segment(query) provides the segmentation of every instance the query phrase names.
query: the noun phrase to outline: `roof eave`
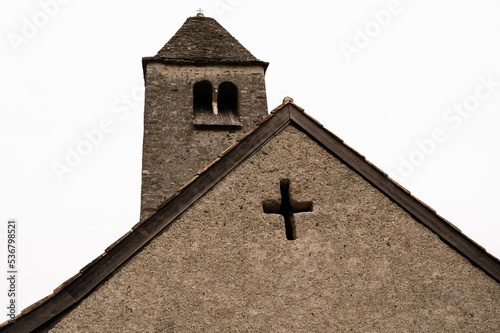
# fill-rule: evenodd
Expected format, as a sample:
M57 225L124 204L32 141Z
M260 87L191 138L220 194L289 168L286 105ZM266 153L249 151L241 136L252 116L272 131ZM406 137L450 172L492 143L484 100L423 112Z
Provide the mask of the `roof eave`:
M197 66L217 65L222 66L259 66L263 68L265 73L270 63L264 61L256 60L241 61L223 60L217 60L195 59L172 59L160 57L154 56L156 57L143 57L142 60L143 71L144 79L146 75L147 64L152 63L161 63L166 65Z

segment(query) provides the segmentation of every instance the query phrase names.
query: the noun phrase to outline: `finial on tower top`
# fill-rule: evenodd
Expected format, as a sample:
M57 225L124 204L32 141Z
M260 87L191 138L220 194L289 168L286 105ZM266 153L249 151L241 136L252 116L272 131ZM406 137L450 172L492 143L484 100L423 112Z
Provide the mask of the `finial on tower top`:
M201 7L197 10L198 14L197 12L197 17L204 17L203 10L202 11Z

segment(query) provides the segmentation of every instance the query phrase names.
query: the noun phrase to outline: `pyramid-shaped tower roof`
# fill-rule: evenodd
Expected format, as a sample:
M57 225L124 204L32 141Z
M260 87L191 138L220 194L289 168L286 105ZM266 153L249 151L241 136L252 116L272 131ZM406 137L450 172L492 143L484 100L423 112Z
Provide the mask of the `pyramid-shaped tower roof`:
M213 18L205 17L200 15L195 17L189 17L177 32L165 45L154 58L171 61L190 62L224 62L263 63L254 56L235 38Z

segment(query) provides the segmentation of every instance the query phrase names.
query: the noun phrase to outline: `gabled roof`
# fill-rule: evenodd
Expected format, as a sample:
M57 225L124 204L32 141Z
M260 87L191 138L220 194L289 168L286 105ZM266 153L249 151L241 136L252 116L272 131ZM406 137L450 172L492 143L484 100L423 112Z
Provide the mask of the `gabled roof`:
M188 18L182 26L177 32L154 57L143 58L143 62L159 61L171 63L193 63L197 64L218 63L222 63L232 64L236 63L245 65L252 64L260 65L267 69L268 63L258 60L225 29L214 19L208 17L198 16Z
M51 295L27 308L11 322L5 322L0 329L3 332L27 332L54 324L63 314L81 301L149 243L152 239L167 229L187 210L214 187L222 179L280 132L285 127L291 125L299 129L375 187L417 220L436 234L446 243L500 283L500 261L466 236L458 229L412 195L383 172L308 115L299 107L288 101L276 109L258 126L241 138L179 190L152 214L137 224L126 234L105 250L103 254L86 266L76 275L57 288Z

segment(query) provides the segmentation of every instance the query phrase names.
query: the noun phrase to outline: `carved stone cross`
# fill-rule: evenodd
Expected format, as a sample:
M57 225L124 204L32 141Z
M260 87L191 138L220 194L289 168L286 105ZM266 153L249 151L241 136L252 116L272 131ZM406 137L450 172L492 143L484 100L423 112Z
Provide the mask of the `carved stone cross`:
M296 225L294 217L294 213L311 212L313 208L313 204L311 201L305 202L297 202L291 199L290 190L290 179L283 179L280 182L281 202L272 200L263 202L263 212L269 214L279 214L284 216L286 236L288 240L294 240L297 238L296 231Z

